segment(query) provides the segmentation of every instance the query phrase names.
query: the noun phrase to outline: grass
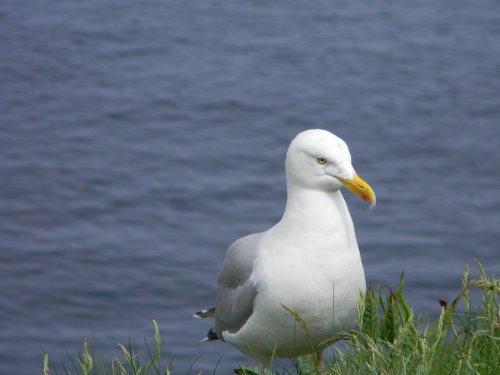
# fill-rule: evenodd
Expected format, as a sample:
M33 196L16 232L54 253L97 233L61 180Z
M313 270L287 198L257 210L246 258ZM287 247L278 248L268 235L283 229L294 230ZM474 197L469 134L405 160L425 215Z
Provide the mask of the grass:
M171 361L162 359L162 350L165 342L161 339L158 324L153 319L154 331L154 337L152 343L148 344L145 338L144 343L145 354L142 360L129 339L127 345L118 344L120 352L119 356L114 357L109 365L103 360L96 360L96 354L89 351L87 340L84 340L83 349L79 356L71 360L71 370L61 364L63 375L73 374L90 375L148 375L152 374L159 375L171 375L171 369L172 365ZM47 375L52 374L50 367L54 367L54 375L60 374L50 362L48 354L45 354L43 364L43 375Z
M358 328L349 334L350 341L343 349L336 348L336 360L329 368L328 374L500 374L500 323L498 297L500 293L500 281L493 276L488 277L482 266L478 263L480 279L470 279L468 266L464 274L462 291L451 304L441 301L441 313L435 322L429 322L424 318L415 319L412 309L408 305L403 295L403 277L401 277L399 288L394 292L381 287L376 291L370 288L365 295L359 308L358 319ZM470 291L478 288L482 293L481 303L473 303Z
M421 316L417 319L403 296L403 277L401 277L398 289L393 291L386 287L369 288L358 309L358 327L343 336L343 340L334 347L334 360L326 366L325 373L329 375L372 374L390 375L399 374L425 375L438 374L500 374L500 315L498 297L500 293L500 280L493 276L487 276L481 264L477 262L480 278L471 279L468 265L463 276L463 287L456 299L449 304L441 300L441 313L433 323ZM121 353L108 365L103 363L96 365L95 355L89 353L87 342L84 343L83 351L73 362L73 371L64 370L64 374L81 374L145 375L149 374L166 375L171 374L171 363L161 358L163 344L157 324L153 320L155 336L150 346L145 339L145 353L141 362L138 353L133 350L131 344L119 346ZM316 375L313 356L306 356L293 361L293 370L283 370L283 374ZM257 367L240 367L239 374L257 374ZM47 353L44 358L43 375L52 374ZM481 302L472 298L473 290L481 293Z

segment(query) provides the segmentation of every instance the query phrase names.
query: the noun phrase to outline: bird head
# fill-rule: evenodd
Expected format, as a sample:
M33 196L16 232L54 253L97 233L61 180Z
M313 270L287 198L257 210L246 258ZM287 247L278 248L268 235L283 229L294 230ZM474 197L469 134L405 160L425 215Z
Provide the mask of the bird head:
M375 193L368 183L361 179L356 173L351 163L351 156L347 144L341 139L328 131L317 129L300 132L293 140L288 149L285 163L287 179L289 183L305 188L332 192L344 187L357 195L374 207L376 203Z

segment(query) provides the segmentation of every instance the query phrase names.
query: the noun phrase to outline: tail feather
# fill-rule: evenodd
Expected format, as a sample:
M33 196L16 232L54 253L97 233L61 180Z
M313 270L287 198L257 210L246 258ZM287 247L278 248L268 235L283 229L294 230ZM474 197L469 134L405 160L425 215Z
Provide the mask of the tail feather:
M213 308L202 310L193 314L193 317L198 318L213 318L215 314L215 307L211 307Z

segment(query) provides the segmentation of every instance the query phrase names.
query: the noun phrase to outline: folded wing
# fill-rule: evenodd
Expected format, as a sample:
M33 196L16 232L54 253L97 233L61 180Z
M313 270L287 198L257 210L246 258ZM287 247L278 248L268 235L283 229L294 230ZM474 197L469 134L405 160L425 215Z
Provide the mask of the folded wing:
M227 331L234 333L238 331L247 321L252 314L254 309L254 304L257 291L256 287L251 279L255 260L257 256L259 242L262 235L261 233L256 233L241 238L232 244L228 249L218 279L218 289L215 314L214 328L213 330L219 338L222 338L222 332Z

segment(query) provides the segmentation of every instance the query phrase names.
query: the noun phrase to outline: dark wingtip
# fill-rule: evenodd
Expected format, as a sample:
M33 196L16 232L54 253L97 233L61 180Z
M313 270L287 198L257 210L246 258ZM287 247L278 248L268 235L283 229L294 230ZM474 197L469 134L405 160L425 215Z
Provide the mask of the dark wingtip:
M214 317L215 312L215 308L213 306L212 308L204 310L199 311L193 314L193 317L196 318L201 318Z
M208 332L205 338L201 340L201 342L210 341L220 340L217 334L213 331L213 328L211 328Z

